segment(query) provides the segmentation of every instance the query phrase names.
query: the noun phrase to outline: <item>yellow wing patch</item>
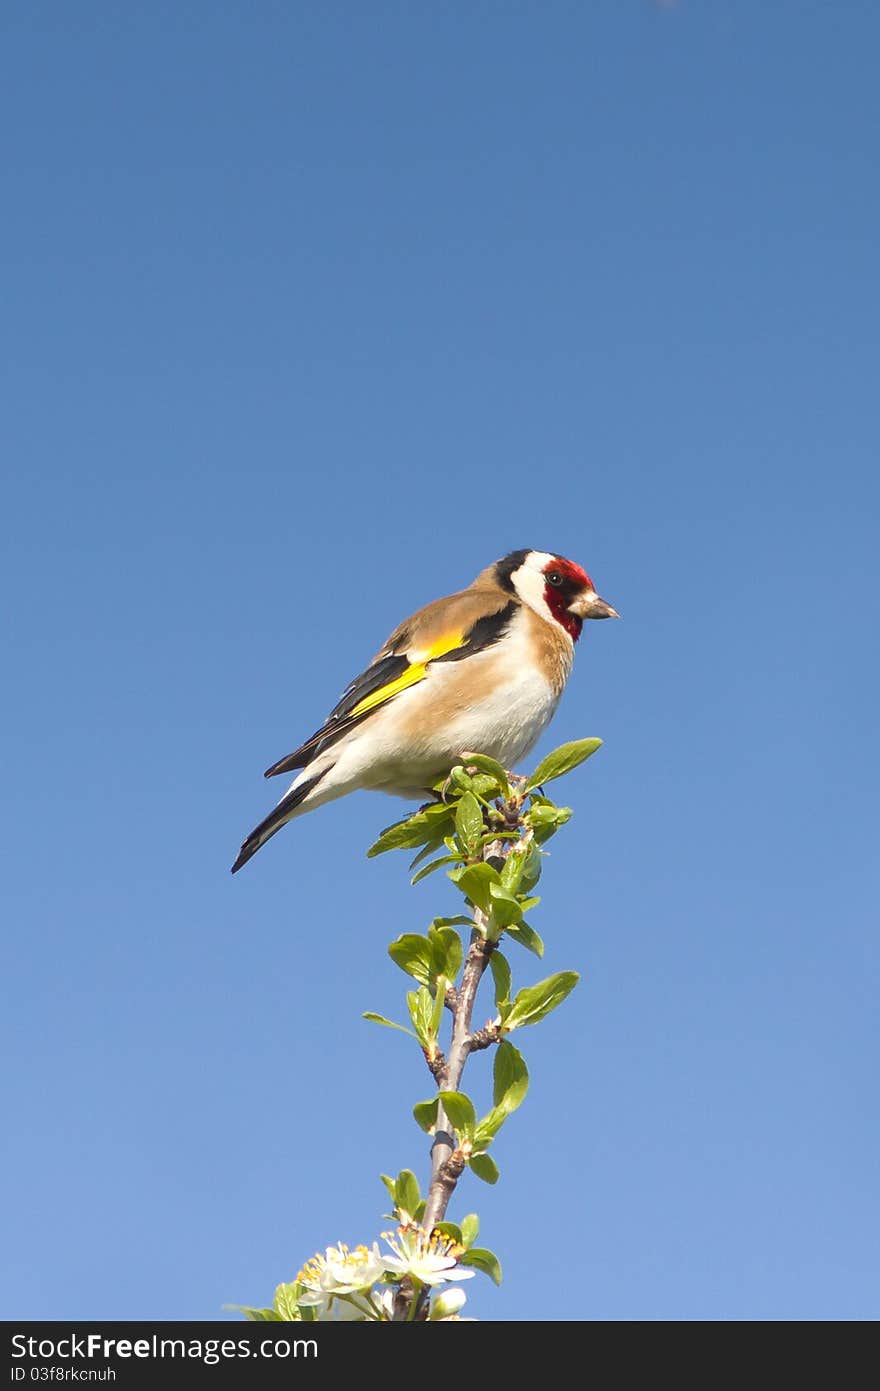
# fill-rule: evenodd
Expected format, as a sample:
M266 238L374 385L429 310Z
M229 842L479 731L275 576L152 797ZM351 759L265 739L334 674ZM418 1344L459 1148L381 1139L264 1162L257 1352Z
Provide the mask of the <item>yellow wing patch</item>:
M351 718L359 717L389 700L404 690L425 678L428 664L432 661L465 645L468 636L458 631L437 639L427 647L418 650L412 654L413 658L407 670L398 677L379 688L363 699L350 713Z

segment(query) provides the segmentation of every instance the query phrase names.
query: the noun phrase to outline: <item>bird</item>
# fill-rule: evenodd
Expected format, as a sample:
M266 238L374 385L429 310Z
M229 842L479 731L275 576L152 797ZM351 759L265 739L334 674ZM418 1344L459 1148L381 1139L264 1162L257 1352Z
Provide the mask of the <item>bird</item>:
M428 604L398 625L368 666L350 683L322 726L300 746L265 770L265 778L296 772L294 780L271 812L247 836L232 867L233 875L289 821L358 789L376 790L423 802L467 750L489 755L510 770L529 752L553 715L572 668L574 649L585 620L618 617L617 611L599 596L588 573L572 560L546 551L522 549L513 551L483 570L466 589Z

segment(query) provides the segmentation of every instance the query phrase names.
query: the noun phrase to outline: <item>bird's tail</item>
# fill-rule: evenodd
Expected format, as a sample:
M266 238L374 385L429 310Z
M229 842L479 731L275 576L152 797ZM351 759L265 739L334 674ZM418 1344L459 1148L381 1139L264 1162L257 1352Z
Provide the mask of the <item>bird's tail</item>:
M292 816L329 770L325 768L321 772L291 788L264 820L255 827L242 844L238 855L230 871L235 874Z

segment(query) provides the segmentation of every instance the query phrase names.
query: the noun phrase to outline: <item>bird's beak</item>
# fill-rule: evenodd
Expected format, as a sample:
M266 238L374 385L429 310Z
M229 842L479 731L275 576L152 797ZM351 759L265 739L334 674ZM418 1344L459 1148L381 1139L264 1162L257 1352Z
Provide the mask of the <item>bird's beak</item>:
M595 590L589 590L579 596L570 606L570 612L583 619L602 619L619 617L617 611L596 594Z

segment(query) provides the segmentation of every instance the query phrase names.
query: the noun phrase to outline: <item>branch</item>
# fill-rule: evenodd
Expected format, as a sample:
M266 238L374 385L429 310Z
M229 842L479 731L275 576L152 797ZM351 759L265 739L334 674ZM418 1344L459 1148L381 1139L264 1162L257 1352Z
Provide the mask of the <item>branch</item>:
M453 1031L442 1090L458 1090L463 1069L473 1045L470 1030L476 993L496 944L488 941L484 933L485 918L480 908L474 908L474 927L453 1012ZM432 1170L422 1225L429 1231L444 1218L451 1195L464 1167L464 1160L457 1148L445 1113L441 1104L438 1109L434 1140L431 1151Z

